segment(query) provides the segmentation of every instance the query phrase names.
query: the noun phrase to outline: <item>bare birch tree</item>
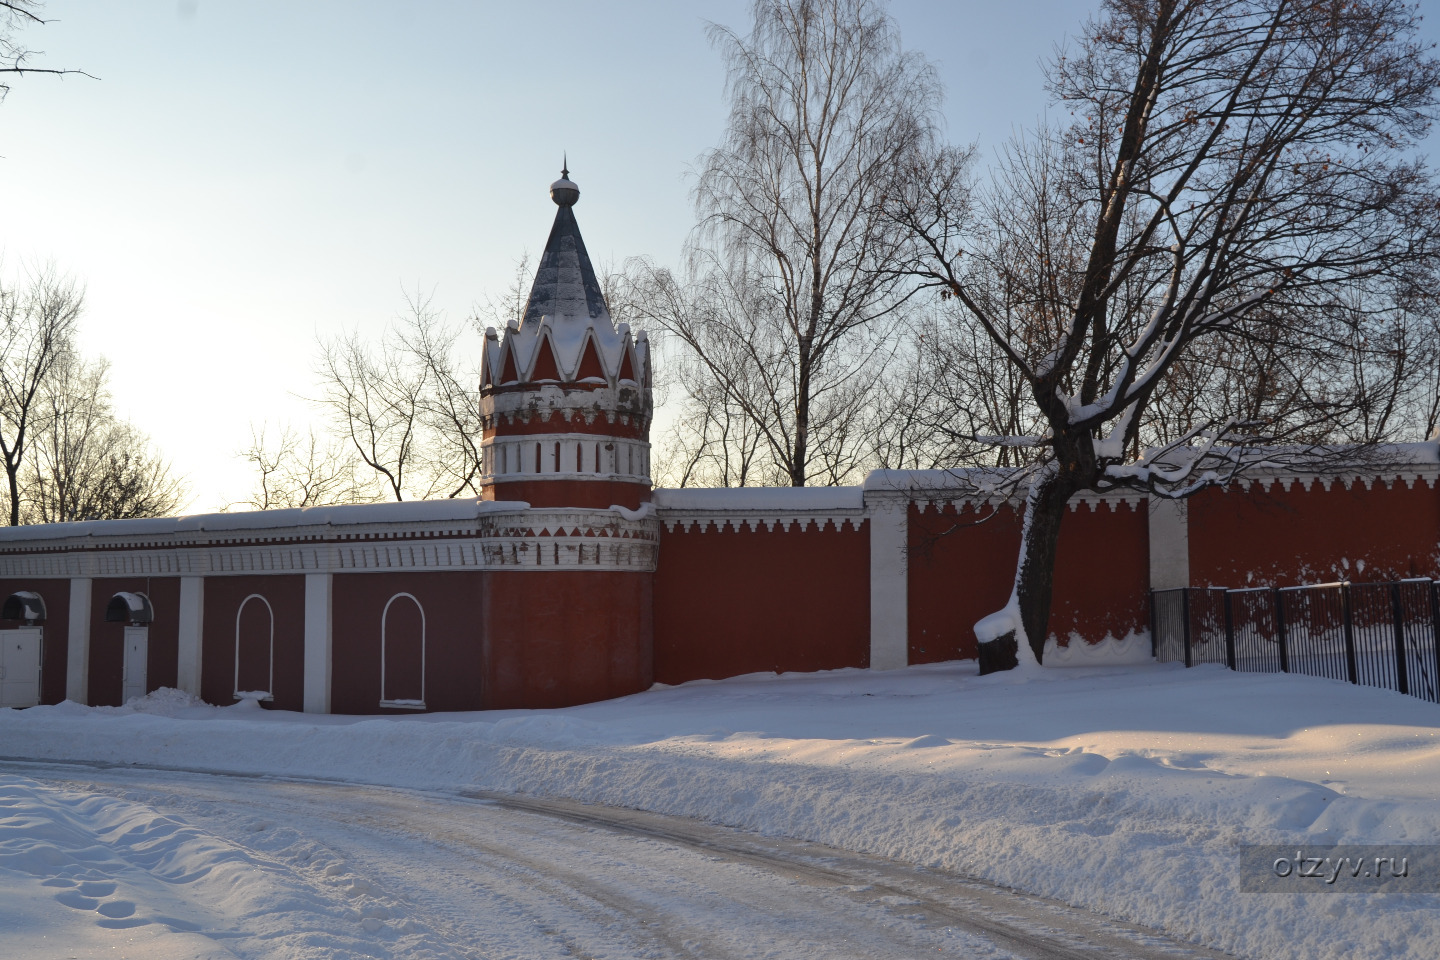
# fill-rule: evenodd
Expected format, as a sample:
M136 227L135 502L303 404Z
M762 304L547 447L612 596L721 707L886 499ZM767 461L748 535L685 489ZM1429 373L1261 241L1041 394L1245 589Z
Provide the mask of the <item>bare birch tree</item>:
M428 371L401 352L384 349L376 350L354 331L322 343L319 371L323 392L319 402L328 412L333 428L348 440L364 464L382 478L389 496L402 501L418 459L417 436L420 426L422 396L427 386Z
M878 322L897 314L909 289L895 269L905 244L880 207L932 134L940 93L931 68L920 55L902 50L895 25L875 0L756 0L750 33L741 35L715 25L710 31L727 64L731 113L722 143L704 159L695 192L697 226L682 276L642 260L630 265L637 316L667 331L674 346L688 355L689 422L681 428L688 468L712 461L713 477L736 482L834 483L850 475L860 461L868 438L857 426L873 394Z
M69 277L59 274L53 266L32 268L10 282L0 277L0 454L6 474L10 525L21 523L23 473L34 431L43 427L43 389L56 364L69 353L84 299L83 291Z
M1039 426L1027 440L1034 458L1007 478L1027 490L1023 539L1010 605L976 626L984 670L1005 667L1016 644L1042 656L1049 616L1056 544L1068 500L1080 490L1138 489L1160 497L1183 497L1253 462L1335 455L1330 443L1379 441L1395 434L1395 379L1424 365L1398 364L1393 351L1414 338L1394 326L1435 285L1438 196L1430 171L1409 154L1430 126L1440 66L1417 38L1418 13L1401 0L1107 0L1071 50L1058 51L1047 74L1053 97L1074 116L1068 128L1044 129L1016 143L987 184L976 182L961 151L941 151L916 177L917 186L893 208L920 248L914 274L947 297L957 323L981 330L1023 380Z
M253 466L257 476L249 498L231 505L261 510L302 508L333 504L374 502L385 498L385 491L377 487L375 473L360 462L352 445L343 439L323 437L312 428L303 434L290 425L282 425L273 433L266 423L257 427L252 424L250 445L238 455Z
M138 428L116 417L108 388L108 364L103 359L91 362L68 350L58 358L43 382L38 399L34 432L28 445L26 469L22 476L23 522L44 523L171 516L183 508L187 499L187 485Z
M90 76L82 70L35 66L30 62L35 53L21 42L18 35L24 28L43 25L47 22L41 15L42 3L37 0L0 0L0 101L4 100L10 89L8 81L10 76L22 76L26 74L44 74L55 75L76 74Z
M325 411L335 432L346 440L364 466L376 474L390 497L396 500L438 497L479 496L481 427L478 400L479 369L468 369L457 355L458 326L446 324L427 295L406 293L406 312L386 329L379 342L369 342L352 332L322 343L318 371L322 392L316 403ZM253 447L246 455L262 472L277 461L279 450L257 457Z

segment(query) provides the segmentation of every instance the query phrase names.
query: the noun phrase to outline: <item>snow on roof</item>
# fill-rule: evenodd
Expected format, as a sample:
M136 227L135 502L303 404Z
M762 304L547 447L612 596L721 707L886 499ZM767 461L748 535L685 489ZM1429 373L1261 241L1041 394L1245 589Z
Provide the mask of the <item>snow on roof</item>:
M891 492L956 488L975 489L996 488L1010 481L1014 475L1014 470L1009 468L973 467L930 470L874 470L867 474L861 489L866 492Z
M857 486L843 487L769 487L656 489L652 495L652 501L660 511L719 510L758 511L864 510L864 488Z
M318 526L473 520L485 514L512 512L528 509L529 504L522 501L491 501L458 499L324 506L297 509L207 514L170 518L89 521L0 528L0 542L60 539L76 537L144 536L207 531L243 531Z
M1289 472L1309 474L1333 473L1337 475L1402 470L1407 467L1440 465L1440 442L1379 444L1369 448L1307 447L1246 448L1241 453L1242 465L1240 476L1263 476ZM863 482L863 490L872 493L956 489L979 492L1010 490L1014 484L1016 468L982 467L958 467L938 470L873 470ZM1178 462L1177 451L1170 451L1170 456L1160 458L1162 463ZM1209 450L1212 456L1226 456L1223 447Z
M552 196L559 207L532 285L521 322L506 326L505 341L522 380L535 376L537 352L544 338L550 341L562 380L577 379L587 339L593 337L597 354L609 378L618 381L628 349L635 349L633 379L643 380L649 346L643 332L632 337L627 324L614 324L587 252L572 207L578 196L578 187L566 177L552 185ZM498 340L491 340L487 331L486 357L493 383L504 383L503 357Z
M523 340L537 340L542 324L547 327L562 367L572 369L577 365L587 330L593 329L601 352L611 356L617 356L622 339L615 327L587 252L571 204L563 204L559 207L538 267L519 330L509 334Z

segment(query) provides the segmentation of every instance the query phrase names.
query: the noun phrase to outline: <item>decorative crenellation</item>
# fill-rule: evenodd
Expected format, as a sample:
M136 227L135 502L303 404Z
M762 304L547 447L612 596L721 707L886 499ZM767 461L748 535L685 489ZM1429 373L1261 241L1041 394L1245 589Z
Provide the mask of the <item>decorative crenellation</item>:
M937 512L949 508L959 512L966 508L995 510L1007 505L1017 510L1024 506L1026 496L1021 489L1010 496L954 496L932 492L928 495L913 495L910 500L922 514L933 507ZM1100 493L1088 491L1077 494L1069 500L1067 505L1072 514L1083 506L1096 513L1102 505L1111 512L1117 512L1123 506L1135 511L1149 499L1146 495L1136 491L1125 490Z
M1358 483L1367 491L1374 489L1377 484L1390 491L1399 483L1407 489L1414 489L1421 481L1430 489L1435 489L1440 478L1440 469L1432 465L1412 464L1402 470L1359 473L1338 473L1331 475L1292 473L1281 473L1237 478L1219 487L1228 493L1232 487L1246 493L1253 485L1268 493L1277 484L1286 493L1296 486L1308 493L1316 486L1328 493L1338 484L1342 489L1351 490Z
M736 532L746 529L752 532L759 530L789 532L823 531L827 528L840 532L847 524L852 531L859 531L866 519L862 514L817 514L813 515L740 513L719 512L693 513L680 513L669 511L660 511L659 516L667 532L681 531L686 533L730 530Z
M581 384L544 384L531 384L524 390L482 391L480 409L482 430L488 432L535 423L577 424L627 428L640 435L649 428L651 409L648 392L632 386L618 388Z
M461 532L452 525L388 532L391 536L349 534L327 538L300 532L289 538L278 532L265 543L242 543L231 540L208 541L183 533L166 544L153 537L136 543L119 536L88 543L53 541L30 544L26 551L0 554L0 577L202 576L329 573L395 570L453 570L536 569L564 566L653 572L657 558L658 522L650 517L629 518L608 510L533 509L487 515Z

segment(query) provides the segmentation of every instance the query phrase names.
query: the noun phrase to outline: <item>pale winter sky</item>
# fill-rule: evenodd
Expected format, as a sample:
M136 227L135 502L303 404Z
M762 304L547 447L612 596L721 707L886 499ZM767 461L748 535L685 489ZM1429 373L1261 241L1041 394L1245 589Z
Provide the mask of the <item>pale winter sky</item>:
M55 21L23 35L45 65L79 67L99 78L27 76L18 80L0 110L0 248L10 275L23 263L48 259L86 284L83 345L110 360L116 403L192 481L192 513L244 498L253 478L236 454L248 442L250 422L311 422L316 340L352 327L376 333L403 308L402 289L424 289L454 322L507 285L519 257L542 249L554 210L546 192L565 150L583 194L577 213L592 257L601 264L643 254L673 263L694 219L689 194L695 159L718 141L726 116L721 62L705 37L707 20L744 30L748 0L517 3L347 0L50 0L45 13ZM1089 0L896 0L892 7L907 48L918 48L938 64L945 85L947 136L992 151L1015 130L1033 124L1047 108L1038 62L1085 18Z

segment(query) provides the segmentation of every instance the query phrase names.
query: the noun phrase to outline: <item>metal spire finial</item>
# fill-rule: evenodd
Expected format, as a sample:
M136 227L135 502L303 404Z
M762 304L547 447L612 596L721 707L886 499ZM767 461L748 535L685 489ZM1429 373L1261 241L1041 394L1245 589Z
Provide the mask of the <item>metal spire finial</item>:
M568 161L568 152L566 153L562 153L562 179L569 180Z

